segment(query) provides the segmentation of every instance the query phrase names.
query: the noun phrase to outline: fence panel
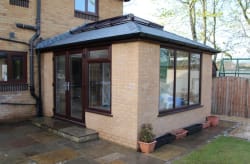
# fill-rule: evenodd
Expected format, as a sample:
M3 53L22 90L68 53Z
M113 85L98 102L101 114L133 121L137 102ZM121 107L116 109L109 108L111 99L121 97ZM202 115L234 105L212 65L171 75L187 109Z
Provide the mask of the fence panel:
M250 116L250 88L249 79L245 78L237 77L219 77L213 79L212 98L212 113L215 114L232 116L245 117L249 118Z

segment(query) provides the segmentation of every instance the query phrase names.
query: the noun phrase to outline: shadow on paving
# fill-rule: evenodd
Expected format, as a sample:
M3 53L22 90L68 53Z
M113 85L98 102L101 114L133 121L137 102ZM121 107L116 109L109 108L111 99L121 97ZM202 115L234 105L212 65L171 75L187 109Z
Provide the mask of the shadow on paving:
M237 127L237 123L228 121L220 121L219 125L216 127L210 127L192 135L190 135L182 139L176 140L173 143L165 145L156 150L155 151L154 153L150 154L150 156L166 161L170 161L178 159L196 149L206 144L212 140L220 135L228 135L233 129Z

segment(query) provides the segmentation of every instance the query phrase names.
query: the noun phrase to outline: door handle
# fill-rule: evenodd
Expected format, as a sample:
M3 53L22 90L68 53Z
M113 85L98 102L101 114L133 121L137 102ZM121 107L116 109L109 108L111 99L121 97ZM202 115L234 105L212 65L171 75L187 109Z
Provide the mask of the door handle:
M70 82L67 82L67 89L69 92L70 88Z
M70 89L70 82L65 82L64 86L65 90L65 91L69 91Z

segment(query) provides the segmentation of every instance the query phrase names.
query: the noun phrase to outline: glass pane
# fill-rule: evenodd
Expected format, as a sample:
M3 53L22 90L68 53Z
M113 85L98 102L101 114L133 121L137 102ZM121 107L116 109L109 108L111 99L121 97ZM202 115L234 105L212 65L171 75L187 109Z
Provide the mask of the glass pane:
M175 106L176 108L188 105L188 66L189 62L188 55L189 57L188 52L182 51L176 51L176 88Z
M3 52L0 52L0 81L7 81L8 80L7 75L7 54Z
M93 108L105 111L110 111L111 95L111 82L110 84L111 76L110 63L92 63L88 65L89 69L89 108Z
M94 50L89 52L89 58L95 59L98 58L107 58L109 53L108 54L108 50L106 49L102 50Z
M65 91L66 87L65 78L65 56L56 56L55 59L55 71L56 93L56 113L62 114L66 114L66 102Z
M88 0L88 11L91 12L96 13L96 0Z
M13 80L22 80L23 78L23 73L24 75L23 68L23 58L21 57L19 57L15 56L17 57L12 57L12 76Z
M76 10L80 11L85 12L85 5L86 1L85 3L86 0L75 0L75 10Z
M82 55L80 54L73 54L75 55L70 55L70 82L71 106L71 117L82 119L82 97L81 93L82 89Z
M159 111L165 111L163 110L173 109L173 101L174 75L174 51L170 49L162 48L161 47L160 56L160 98Z
M195 104L199 104L200 100L199 96L200 78L200 54L191 53L193 54L191 54L190 77L190 102L189 100L190 105Z

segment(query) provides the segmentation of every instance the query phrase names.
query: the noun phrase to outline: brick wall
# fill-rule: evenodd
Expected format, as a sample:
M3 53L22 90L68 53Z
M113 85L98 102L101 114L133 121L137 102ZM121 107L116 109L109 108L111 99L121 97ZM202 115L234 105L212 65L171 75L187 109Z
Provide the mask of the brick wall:
M67 31L73 27L81 25L91 21L78 18L74 17L74 0L41 0L42 7L41 10L41 37L45 39L53 36ZM36 0L29 0L29 8L22 7L9 4L9 0L0 0L0 37L9 38L9 33L11 32L15 33L15 37L12 39L28 43L34 32L28 30L17 28L15 24L20 23L31 25L35 25L36 13ZM99 18L102 19L119 15L122 15L122 1L118 0L100 0L99 9ZM0 105L0 115L0 119L7 119L16 118L18 115L21 118L28 115L32 116L34 113L27 112L23 112L15 113L14 111L19 108L29 111L31 109L30 106L12 106ZM28 45L18 43L14 43L0 40L0 50L17 51L21 51L28 52L29 50ZM36 93L38 91L37 69L38 71L36 55L35 57L34 64ZM30 101L34 101L32 97L25 98L29 92L26 93L20 92L20 97L24 98L25 102L29 103ZM9 96L13 96L13 99L19 99L14 95L17 93L11 92L6 93L0 93ZM7 102L7 98L3 97L0 101ZM27 63L27 70L29 70L29 59ZM29 84L29 73L27 73L28 79ZM4 116L1 113L5 113Z
M211 92L212 82L211 84L212 76L211 55L203 54L202 67L202 85L201 104L203 107L194 110L158 117L159 91L159 64L160 50L159 45L144 42L140 42L139 49L139 91L138 108L139 112L138 117L138 129L140 130L141 125L144 123L151 123L154 129L154 133L158 136L175 129L187 126L195 123L199 123L205 120L205 117L210 114L211 108Z
M36 103L35 102L33 98L30 95L29 91L21 91L17 92L0 92L0 103L6 103L4 102L13 103L20 103L25 105L0 105L0 122L11 121L17 121L26 119L31 117L35 115L36 114L35 109L35 105L31 105Z
M112 45L112 109L112 113L113 117L104 116L87 112L85 118L86 116L86 126L99 132L101 138L103 138L135 149L137 146L137 121L138 113L137 115L138 103L138 72L138 49L139 45L136 41L131 43L127 43L117 44Z
M159 117L158 116L159 90L159 69L160 45L146 42L139 41L137 42L122 43L112 44L112 117L86 112L85 116L86 122L86 126L99 132L100 137L135 149L137 148L137 139L140 128L143 123L151 123L154 129L154 133L158 136L175 129L204 121L206 116L210 114L211 104L211 66L211 55L204 54L202 60L202 86L201 103L203 107L193 110L185 112ZM42 69L43 77L43 88L45 92L43 92L43 101L45 109L45 114L50 117L53 113L53 91L52 82L53 74L47 73L48 72L52 72L53 67L52 58L52 53L45 53L42 60L43 65Z

